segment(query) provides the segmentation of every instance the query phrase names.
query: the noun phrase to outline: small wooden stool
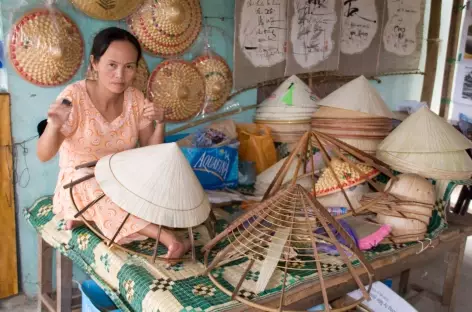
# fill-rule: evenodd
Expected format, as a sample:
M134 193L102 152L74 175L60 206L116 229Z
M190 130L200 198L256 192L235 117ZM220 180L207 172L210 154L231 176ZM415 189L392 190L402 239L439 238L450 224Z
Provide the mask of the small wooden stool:
M39 285L38 300L38 312L43 311L43 307L47 309L50 312L70 312L81 307L81 294L78 292L73 294L72 281L72 261L68 258L61 254L59 250L56 250L56 292L52 288L53 256L53 248L43 240L39 234L38 236L38 281Z

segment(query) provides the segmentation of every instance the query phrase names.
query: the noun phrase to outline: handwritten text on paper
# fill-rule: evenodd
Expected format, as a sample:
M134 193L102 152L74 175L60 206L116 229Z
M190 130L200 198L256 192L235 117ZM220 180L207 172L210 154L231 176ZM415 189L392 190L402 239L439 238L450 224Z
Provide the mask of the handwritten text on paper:
M343 54L353 54L360 53L369 47L378 29L378 15L375 0L343 0L342 29L341 43L340 47Z

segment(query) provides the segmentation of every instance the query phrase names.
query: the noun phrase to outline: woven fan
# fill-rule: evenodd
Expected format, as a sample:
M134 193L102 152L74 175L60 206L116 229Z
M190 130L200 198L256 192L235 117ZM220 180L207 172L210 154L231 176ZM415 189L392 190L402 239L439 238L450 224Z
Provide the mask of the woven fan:
M362 300L369 300L369 293L372 282L373 269L356 246L352 238L321 204L308 193L304 188L297 184L293 184L261 203L229 225L225 230L204 246L206 271L205 272L214 284L231 298L262 311L285 311L285 294L289 292L287 280L291 271L303 271L306 278L316 275L319 280L325 306L329 306L329 301L326 289L324 267L335 265L345 266L363 294L363 298L347 307L330 311L344 311L349 308L355 308ZM234 252L241 257L247 257L246 269L241 276L224 277L224 282L212 274L212 270L228 262L228 258L234 258ZM269 286L273 288L278 286L282 288L279 308L272 308L241 296L241 292L253 292L257 295ZM322 250L322 246L329 246L339 253L339 259L335 260ZM370 285L366 288L358 276L360 272L367 273ZM249 273L259 271L258 279L255 283L247 277ZM211 252L217 244L226 246L215 255ZM362 269L354 269L354 262ZM342 245L338 240L344 241Z
M167 60L158 65L152 73L148 83L147 94L148 99L152 101L159 106L165 108L165 118L167 122L177 122L189 120L198 114L202 109L205 99L205 83L204 79L196 67L192 64L188 62L179 60Z
M360 76L344 85L318 102L318 105L354 111L369 114L367 115L390 118L394 118L393 114L390 110L374 87L370 85L369 81L364 76Z
M136 74L135 79L132 86L139 90L145 94L146 94L147 85L150 73L149 72L147 64L144 58L141 58L139 62L138 61L138 66L136 70ZM96 72L92 71L89 65L89 67L86 74L86 79L91 80L97 80Z
M472 148L472 142L470 141L444 119L433 112L428 108L424 106L404 120L382 143L379 147L380 151L403 153L428 153L461 151Z
M133 34L137 37L144 49L153 54L158 56L167 57L181 54L189 48L197 38L201 28L201 9L199 0L145 0L144 4L133 14L127 20L128 25Z
M184 228L188 229L192 244L192 256L195 260L195 248L192 238L192 228L201 224L205 224L211 229L212 227L208 225L211 210L209 201L206 194L187 160L176 143L166 143L129 150L104 157L98 161L79 166L75 169L95 166L95 173L84 177L65 186L71 190L71 198L75 206L72 190L73 186L86 180L95 177L104 193L81 210L77 207L78 212L75 217L77 218L106 195L118 206L128 212L128 216L133 215L154 224L172 228ZM113 238L104 237L101 233L97 234L112 246L116 237L121 229L121 226ZM159 239L158 235L154 254L151 260L155 261ZM94 227L89 226L94 232L98 232ZM126 217L122 225L127 221Z
M82 36L76 24L67 16L63 13L57 10L41 9L37 9L28 12L15 23L12 27L9 45L9 57L13 67L22 78L38 86L50 87L60 85L70 80L76 74L82 63L84 52L84 44Z
M87 15L91 17L96 19L107 20L120 20L125 18L132 13L142 4L144 0L70 0L73 5L78 9Z
M221 108L226 102L231 92L233 84L232 73L229 67L224 59L217 55L213 54L210 56L202 56L195 59L193 63L205 79L206 88L205 113L209 113L214 112Z

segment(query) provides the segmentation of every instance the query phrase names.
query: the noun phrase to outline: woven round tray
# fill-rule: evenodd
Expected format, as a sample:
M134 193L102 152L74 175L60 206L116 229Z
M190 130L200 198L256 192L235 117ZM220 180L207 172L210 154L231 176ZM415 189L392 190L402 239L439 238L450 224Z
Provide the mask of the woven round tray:
M180 60L170 60L160 63L152 73L148 82L147 93L148 99L165 109L165 120L168 122L177 122L189 120L199 113L203 106L205 99L205 84L204 79L198 70L192 63Z
M146 61L142 57L138 63L135 79L132 86L146 94L146 90L149 77L150 74L148 68ZM96 75L94 75L93 71L89 67L86 74L86 79L91 80L95 80L97 79Z
M201 28L202 17L199 0L146 0L143 6L126 20L131 31L138 39L145 50L152 54L164 57L181 54L190 47L197 38Z
M232 73L229 67L224 59L217 55L213 55L209 56L202 56L195 59L193 63L204 77L206 86L206 95L204 111L208 113L214 112L221 108L226 102L231 92L233 84Z
M104 20L120 20L125 18L134 12L145 0L70 0L71 2L76 8L92 18Z
M36 85L43 86L55 86L60 85L70 80L76 74L82 63L84 52L84 44L82 36L77 26L68 16L57 10L35 9L22 16L12 27L9 43L8 54L13 67L22 78Z

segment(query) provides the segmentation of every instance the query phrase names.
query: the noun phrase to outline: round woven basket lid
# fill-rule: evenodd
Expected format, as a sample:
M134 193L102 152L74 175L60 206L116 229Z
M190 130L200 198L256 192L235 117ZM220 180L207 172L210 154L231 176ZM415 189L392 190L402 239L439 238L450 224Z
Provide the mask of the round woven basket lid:
M165 120L168 122L179 122L189 120L200 112L203 106L205 99L205 84L204 79L198 70L192 63L180 60L170 60L160 63L152 73L148 82L147 93L147 97L156 104L165 109Z
M376 169L362 164L356 164L358 168L364 175L363 177L352 165L339 159L336 158L331 161L331 165L343 189L346 189L362 183L366 181L368 176L370 178L377 176L381 172ZM316 196L324 196L332 193L342 191L333 173L329 168L326 168L315 185L315 190Z
M70 80L77 73L82 63L84 52L84 44L82 36L76 24L67 16L58 10L36 9L27 13L20 18L12 27L9 45L9 57L13 67L22 78L36 85L43 86L55 86L60 85Z
M207 113L215 112L225 104L231 92L233 84L232 73L229 67L224 59L217 55L212 55L210 56L202 56L195 59L193 63L197 68L205 79L206 88L205 111Z
M146 94L147 85L150 73L149 72L146 61L142 57L138 63L135 79L132 86ZM91 80L96 80L97 78L93 71L92 71L90 67L88 67L86 75L86 79Z
M92 18L104 20L120 20L125 18L134 12L145 0L70 0L71 2L76 8Z
M199 0L146 0L143 6L139 9L126 20L131 31L138 39L145 50L155 55L166 57L181 54L190 47L197 38L200 31L202 22L201 9Z

